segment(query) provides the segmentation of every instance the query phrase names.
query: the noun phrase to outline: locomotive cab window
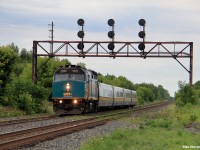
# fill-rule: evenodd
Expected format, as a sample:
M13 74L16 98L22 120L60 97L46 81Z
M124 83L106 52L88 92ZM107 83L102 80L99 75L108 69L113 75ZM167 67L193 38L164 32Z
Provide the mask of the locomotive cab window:
M72 73L68 73L66 74L55 74L54 79L54 81L58 81L69 80L77 80L84 81L85 79L85 75L83 74L76 74Z

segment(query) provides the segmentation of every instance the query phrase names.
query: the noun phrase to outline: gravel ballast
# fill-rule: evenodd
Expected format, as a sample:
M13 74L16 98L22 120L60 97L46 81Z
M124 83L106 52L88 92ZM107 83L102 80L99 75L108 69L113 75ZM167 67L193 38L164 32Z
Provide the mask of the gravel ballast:
M113 122L110 122L102 126L96 127L92 129L88 129L74 133L64 136L60 137L50 141L48 141L41 143L29 148L23 148L23 150L67 150L78 149L84 141L85 142L88 138L93 137L97 137L99 136L108 134L112 132L116 129L119 128L123 128L128 126L129 125L125 122L121 121L117 121Z
M95 137L103 136L104 135L109 134L118 128L129 128L129 127L133 128L137 128L137 126L131 125L127 122L122 119L123 120L118 120L107 123L104 125L93 128L92 129L88 129L57 138L49 141L43 142L31 147L24 148L21 150L71 150L78 149L88 138ZM66 117L64 118L48 120L47 120L36 122L13 125L1 128L0 130L0 134L7 133L15 131L22 130L44 126L57 123L72 121L74 119ZM147 112L152 111L154 112L162 109L158 108L155 110L150 110ZM133 117L138 115L140 114L134 114L129 117Z

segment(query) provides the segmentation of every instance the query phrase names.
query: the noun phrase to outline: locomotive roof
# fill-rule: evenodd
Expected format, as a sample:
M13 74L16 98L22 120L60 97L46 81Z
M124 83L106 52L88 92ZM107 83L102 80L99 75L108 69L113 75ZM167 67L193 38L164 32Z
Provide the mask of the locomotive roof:
M71 70L75 69L79 69L84 71L89 71L93 74L97 76L98 75L97 72L94 71L89 69L90 70L87 70L87 69L80 66L74 65L66 65L64 66L60 66L60 67L56 72L56 73L60 73L60 70L65 69L65 70L69 69L73 69Z

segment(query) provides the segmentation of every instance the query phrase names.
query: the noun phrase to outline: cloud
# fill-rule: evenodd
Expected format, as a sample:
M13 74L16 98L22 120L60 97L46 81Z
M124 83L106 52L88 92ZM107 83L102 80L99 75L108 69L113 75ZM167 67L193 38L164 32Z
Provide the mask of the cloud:
M181 41L194 42L194 82L199 80L200 72L200 65L198 62L200 54L199 38L200 28L199 29L200 20L198 19L200 11L199 7L200 1L198 0L171 0L167 1L153 0L150 1L146 0L89 0L33 0L0 0L0 45L7 44L13 42L21 48L32 49L33 40L49 40L48 24L54 21L54 32L55 40L79 40L76 33L81 29L77 24L77 20L82 17L85 21L84 31L85 29L85 36L84 40L101 41L108 41L107 32L111 29L107 24L107 20L111 18L115 19L115 33L116 35L115 40L124 41L139 41L138 32L142 29L138 24L138 19L143 18L147 20L146 32L146 41ZM188 81L189 75L174 59L152 59L130 58L118 58L114 59L110 58L69 58L72 63L85 62L87 67L97 71L98 72L113 74L117 76L122 75L133 81L134 83L147 82L151 82L155 84L160 84L169 90L171 94L178 89L177 84L178 80L183 80ZM188 61L182 60L186 67L190 67Z

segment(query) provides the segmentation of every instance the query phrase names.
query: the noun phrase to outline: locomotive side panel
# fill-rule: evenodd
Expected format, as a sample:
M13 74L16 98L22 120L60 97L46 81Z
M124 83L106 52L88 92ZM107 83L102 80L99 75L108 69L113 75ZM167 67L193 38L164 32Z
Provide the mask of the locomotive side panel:
M88 70L87 73L87 82L86 80L87 87L88 99L91 100L98 100L98 84L97 75L94 71Z

